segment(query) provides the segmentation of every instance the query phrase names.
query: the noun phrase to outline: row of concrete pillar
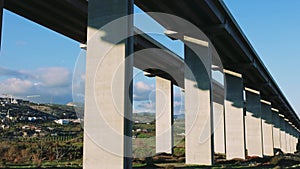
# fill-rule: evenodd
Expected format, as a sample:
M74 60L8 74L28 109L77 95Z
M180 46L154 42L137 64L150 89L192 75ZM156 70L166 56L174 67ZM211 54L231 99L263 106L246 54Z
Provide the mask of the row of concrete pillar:
M226 154L227 159L239 158L244 159L248 156L256 157L271 156L275 155L275 151L281 150L284 153L292 153L296 151L298 137L296 129L287 122L277 109L272 108L271 102L266 101L261 99L260 92L249 88L244 88L243 84L242 75L229 71L225 71L226 85L227 90L226 95L225 105L215 102L212 105L213 110L212 115L214 116L212 133L208 133L207 138L203 138L203 135L209 131L204 132L202 129L209 130L207 124L211 120L203 115L198 117L189 114L188 110L200 105L200 103L195 102L195 95L187 92L198 92L192 83L190 89L185 85L186 115L186 162L190 164L213 164L212 157L214 153L221 153ZM172 153L172 136L173 138L172 129L172 86L170 81L156 76L156 85L157 89L156 100L156 141L156 153L163 152ZM207 108L202 114L206 113L207 117L210 113L211 105L207 100L205 108ZM214 148L210 139L214 140ZM204 98L209 98L208 93ZM162 98L161 93L164 93ZM244 100L244 94L246 95Z
M224 104L215 103L213 97L211 68L212 60L210 43L206 39L200 43L185 42L185 57L184 61L187 66L184 73L185 107L185 147L186 163L191 164L212 165L215 152L226 153L226 159L239 158L245 159L246 155L253 156L274 155L274 148L278 148L287 153L295 151L298 136L298 132L278 114L269 102L261 100L259 92L246 88L246 101L244 97L245 88L242 75L231 71L224 71L225 87ZM132 20L128 19L119 24L104 28L100 28L114 20L132 13L133 1L107 1L89 0L88 31L86 70L85 114L84 127L84 168L131 168L132 148L131 136L132 106L132 87L131 83L133 64L133 57L128 56L133 53L133 43L132 38L126 38L122 33L132 34ZM157 93L156 99L157 119L156 117L157 152L165 152L172 153L173 139L172 124L173 118L172 85L170 81L157 77L157 92L162 91L163 96ZM123 38L120 42L118 37Z

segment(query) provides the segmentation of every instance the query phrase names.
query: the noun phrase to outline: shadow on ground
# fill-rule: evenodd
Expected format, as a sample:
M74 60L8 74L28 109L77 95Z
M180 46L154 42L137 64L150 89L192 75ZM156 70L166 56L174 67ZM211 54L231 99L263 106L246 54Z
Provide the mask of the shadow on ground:
M184 162L185 161L184 157L175 157L171 155L165 154L159 154L155 156L141 159L134 159L134 169L190 169L194 169L211 168L215 169L220 168L244 168L248 169L253 168L279 168L277 169L284 168L300 168L300 154L298 153L296 154L282 154L270 157L262 157L264 158L256 157L249 157L245 160L241 159L225 160L225 155L219 154L215 154L215 165L211 166L207 166L185 165Z

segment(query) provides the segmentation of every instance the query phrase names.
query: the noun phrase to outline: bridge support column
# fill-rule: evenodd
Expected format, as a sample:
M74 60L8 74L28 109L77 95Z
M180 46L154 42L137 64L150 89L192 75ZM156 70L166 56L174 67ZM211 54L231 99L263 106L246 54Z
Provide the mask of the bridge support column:
M291 126L292 136L292 152L295 153L296 152L296 148L295 135L294 128L295 127Z
M214 145L215 151L216 153L220 153L224 154L225 152L225 141L224 116L224 108L223 104L215 102L213 102L213 110L214 112L213 116L214 120Z
M293 136L294 140L294 152L298 151L297 150L297 141L298 143L297 138L297 132L294 127L293 130L294 138Z
M293 128L292 125L290 129L291 135L291 152L294 153L295 152L294 145L294 137Z
M268 156L272 156L274 155L274 151L273 134L272 117L271 103L266 101L262 101L261 103L262 113L262 125L263 143L263 155Z
M244 102L243 91L244 87L243 82L242 75L234 72L228 71L224 71L225 75L225 112L225 121L226 155L226 159L240 158L245 159L245 144L244 123Z
M296 144L295 142L296 146L296 152L298 150L297 147L299 140L299 132L296 128L295 131L295 140Z
M160 77L156 76L156 153L161 153L163 152L171 154L173 153L173 121L173 87L171 81Z
M291 134L291 153L294 153L295 152L294 145L294 137L292 125L290 130Z
M297 148L297 147L299 139L299 133L297 129L295 127L295 151L299 150Z
M284 120L285 126L285 131L286 145L286 152L289 153L290 153L290 142L289 135L290 137L289 132L289 124L285 121Z
M84 123L84 145L83 168L88 169L110 168L115 169L132 168L131 162L132 152L132 144L131 140L132 124L131 120L132 114L132 87L131 82L133 74L133 58L128 56L133 52L133 42L131 37L120 42L119 40L133 33L132 31L133 24L132 19L126 19L120 24L115 24L103 29L103 26L120 17L133 13L133 3L131 0L127 1L115 0L117 1L106 0L102 1L94 0L89 0L88 7L88 24L87 33L88 39L87 43L86 76L85 106Z
M262 130L261 125L262 127L261 120L261 113L260 92L247 88L246 89L246 106L245 127L245 131L247 155L250 156L256 156L261 157L263 156L262 137Z
M279 149L280 149L280 143L281 145L280 136L280 117L278 116L278 112L280 112L276 109L272 108L273 126L273 136L274 148Z
M283 118L280 118L280 124L281 128L280 133L281 146L281 150L285 153L287 152L286 139L286 135L285 130L286 130L285 126L285 122Z
M292 127L290 124L290 143L291 147L290 145L291 148L290 149L291 153L294 153L294 151L293 138Z
M291 126L288 122L288 131L289 145L289 153L293 153L293 149L292 138Z
M294 126L292 129L293 129L293 152L296 152L297 149L296 148L297 145L296 134Z
M212 112L211 89L211 52L209 48L209 43L198 44L192 43L187 42L185 48L185 61L186 65L185 72L185 132L186 136L185 141L186 164L192 164L209 165L213 164L213 154L214 152L213 147L212 124Z
M295 151L296 153L297 149L298 138L297 135L297 131L298 130L294 129L294 140L295 144L294 142L295 146L294 144Z
M293 153L294 152L293 148L294 150L293 139L292 127L293 126L289 125L289 129L290 141L290 153Z
M292 141L292 136L290 131L290 127L288 130L288 137L289 149L289 153L292 153L293 152L292 148L293 150Z

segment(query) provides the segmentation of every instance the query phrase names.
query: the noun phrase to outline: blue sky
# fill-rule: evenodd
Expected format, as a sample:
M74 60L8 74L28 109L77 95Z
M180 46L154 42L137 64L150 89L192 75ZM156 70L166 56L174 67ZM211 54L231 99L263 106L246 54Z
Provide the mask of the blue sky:
M4 13L2 36L2 45L0 59L0 94L10 94L16 97L26 98L26 96L35 95L40 95L40 98L33 98L33 101L42 102L50 102L51 99L55 102L63 103L68 100L71 101L71 79L74 65L80 50L78 43L72 40L41 26L5 10Z
M4 18L2 40L2 45L0 57L0 95L6 93L25 98L30 95L41 95L34 101L43 102L48 102L51 100L57 103L66 103L72 100L72 75L75 64L80 52L79 43L27 20L8 11L4 11ZM298 64L300 60L298 56L300 52L299 44L300 34L299 28L300 24L300 1L268 0L245 0L241 1L231 0L224 0L225 3L262 60L296 111L299 112L300 108L299 100L300 90L297 89L300 83ZM153 111L153 106L150 106L152 94L155 84L153 79L146 79L140 75L135 81L135 94L147 98L143 100L139 99L135 105L136 112L148 110ZM178 100L180 97L180 89L175 89Z
M300 40L300 33L299 29L300 23L300 1L292 0L245 0L241 1L231 0L223 0L250 42L283 92L294 108L296 112L300 112L300 98L299 100L300 92L299 88L300 82L300 69L299 65L300 61L300 46L299 48Z

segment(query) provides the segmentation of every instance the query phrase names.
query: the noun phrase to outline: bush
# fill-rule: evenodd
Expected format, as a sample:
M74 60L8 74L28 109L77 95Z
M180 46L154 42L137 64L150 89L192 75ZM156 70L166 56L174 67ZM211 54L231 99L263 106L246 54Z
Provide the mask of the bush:
M152 133L139 133L137 136L137 138L147 138L154 137L154 134Z
M175 147L174 150L174 154L173 152L174 156L179 157L184 157L185 155L185 148L179 147Z

